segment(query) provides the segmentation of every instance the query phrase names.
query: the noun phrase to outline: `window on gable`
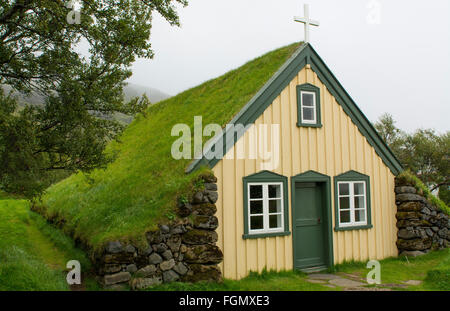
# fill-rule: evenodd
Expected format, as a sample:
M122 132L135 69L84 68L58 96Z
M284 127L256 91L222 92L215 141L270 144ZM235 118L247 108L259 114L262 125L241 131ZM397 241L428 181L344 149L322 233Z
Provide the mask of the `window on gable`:
M288 200L287 196L288 192L288 182L286 177L267 171L262 172L248 176L243 178L244 186L244 239L251 238L260 238L270 236L281 236L290 234L289 230L288 211Z
M335 177L336 223L336 230L346 230L371 228L370 192L369 177L354 171L351 171Z
M297 126L302 127L322 127L321 121L320 102L320 89L312 84L297 85L297 99L298 117Z
M317 123L316 122L316 97L314 92L301 91L301 104L302 114L301 112L302 123L313 124Z

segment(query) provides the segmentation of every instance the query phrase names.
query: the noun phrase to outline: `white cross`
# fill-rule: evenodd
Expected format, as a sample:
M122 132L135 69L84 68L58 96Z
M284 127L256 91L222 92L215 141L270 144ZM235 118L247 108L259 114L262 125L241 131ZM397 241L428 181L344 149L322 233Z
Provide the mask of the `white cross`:
M319 26L319 22L317 21L311 20L309 16L309 6L308 4L304 4L304 11L305 17L294 17L294 21L302 23L306 24L305 25L305 38L304 40L306 43L309 42L309 31L310 25L315 26Z

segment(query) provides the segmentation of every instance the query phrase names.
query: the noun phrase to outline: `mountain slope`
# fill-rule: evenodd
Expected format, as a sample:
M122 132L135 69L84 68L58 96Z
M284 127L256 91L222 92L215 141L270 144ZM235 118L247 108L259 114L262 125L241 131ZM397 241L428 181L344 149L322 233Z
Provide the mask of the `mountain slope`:
M293 44L268 53L236 69L148 108L146 117L140 115L133 121L120 138L121 143L113 142L108 146L107 152L118 153L117 159L104 170L97 170L88 177L83 174L77 174L49 188L43 199L43 209L47 217L64 222L65 230L94 248L101 248L104 242L117 239L125 240L130 239L137 243L144 238L144 233L155 226L158 221L163 221L173 216L177 196L188 190L192 182L199 172L187 175L183 173L190 160L174 160L171 155L171 147L176 138L171 136L172 127L179 123L187 124L193 129L194 116L202 116L204 125L214 123L224 126L258 91L293 53L299 44Z
M161 91L156 89L135 84L129 82L124 88L124 94L125 100L129 100L134 97L140 97L145 93L149 99L152 104L156 103L162 100L169 98L170 96ZM45 99L41 94L33 93L28 96L21 95L16 92L15 95L18 99L20 105L24 105L26 103L33 105L42 105ZM3 88L7 94L11 91L11 87L7 85L4 85Z

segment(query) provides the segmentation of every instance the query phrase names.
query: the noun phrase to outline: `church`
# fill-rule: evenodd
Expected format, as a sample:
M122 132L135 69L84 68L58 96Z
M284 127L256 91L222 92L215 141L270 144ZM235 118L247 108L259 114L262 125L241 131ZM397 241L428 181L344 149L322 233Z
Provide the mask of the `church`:
M238 279L246 276L250 271L299 269L305 271L319 271L349 260L362 261L398 256L396 244L397 236L394 179L402 170L402 166L363 113L308 41L309 26L319 23L310 21L305 8L306 18L295 19L306 24L305 41L240 111L234 117L230 123L234 125L243 125L246 130L227 136L227 129L207 147L202 158L192 161L187 171L191 172L204 165L210 167L217 178L218 192L217 210L218 226L218 244L225 257L220 267L225 278ZM260 149L262 144L270 145L272 154L278 154L267 161L250 155ZM278 129L263 139L255 138L263 125ZM224 146L224 157L219 159L207 155L218 145ZM235 138L229 143L230 136Z

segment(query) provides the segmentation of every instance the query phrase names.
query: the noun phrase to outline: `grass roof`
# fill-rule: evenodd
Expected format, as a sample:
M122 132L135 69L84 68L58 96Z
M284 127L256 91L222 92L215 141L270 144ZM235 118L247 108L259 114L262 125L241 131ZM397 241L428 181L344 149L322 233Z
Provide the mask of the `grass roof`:
M87 176L80 172L50 187L43 198L43 203L47 217L64 221L64 229L96 249L100 248L105 242L118 239L138 242L143 238L146 231L154 229L157 223L173 218L177 197L189 190L200 172L185 175L185 169L191 160L174 160L171 155L171 146L176 138L171 136L171 128L178 123L189 124L193 135L194 116L203 116L203 124L216 123L224 126L259 90L294 52L300 45L296 43L270 52L247 63L241 67L159 103L148 108L145 115L139 115L122 134L119 142L113 141L107 148L106 153L116 153L118 158L104 170L96 170Z

